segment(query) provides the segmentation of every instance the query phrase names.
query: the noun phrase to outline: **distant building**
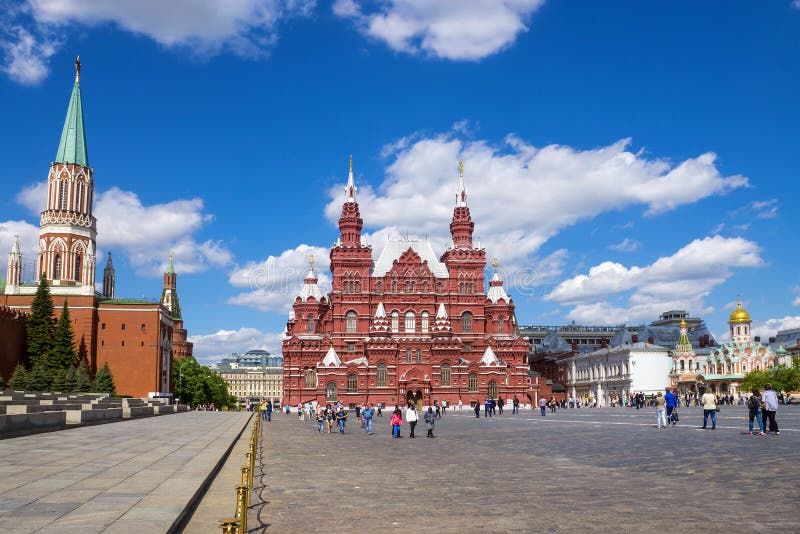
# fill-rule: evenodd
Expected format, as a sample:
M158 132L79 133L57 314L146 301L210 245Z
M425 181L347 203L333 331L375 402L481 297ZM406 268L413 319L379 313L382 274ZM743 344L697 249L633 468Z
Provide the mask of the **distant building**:
M426 406L447 400L451 404L481 402L487 397L511 399L516 395L522 403L535 403L541 393L549 396L550 391L528 372L529 342L517 333L514 302L505 290L497 270L486 284L486 250L473 244L474 225L467 202L462 171L459 175L456 200L450 227L452 242L438 257L427 240L406 238L390 239L377 259L361 235L363 222L357 203L352 161L339 221L340 236L330 251L332 292L323 296L312 262L299 295L295 298L283 341L284 369L284 401L291 405L312 400L321 403L339 401L352 406L369 402L390 405L412 402Z
M35 263L36 283L42 274L50 288L57 316L66 302L70 310L77 351L85 355L92 373L108 362L118 393L138 397L172 396L171 363L173 351L179 356L192 355L192 344L187 342L177 298L176 279L171 259L164 280L162 299L125 299L115 297L115 275L110 253L104 271L102 293L95 288L97 222L93 213L94 187L94 169L89 166L80 83L80 63L76 60L76 75L56 156L49 168L45 209L41 214L38 253ZM17 237L8 256L6 280L0 282L0 306L24 314L28 314L38 285L23 280L23 257ZM0 323L0 338L10 334ZM22 353L14 355L18 361L22 359Z
M614 346L587 353L578 354L564 361L568 368L567 388L572 396L587 401L596 400L599 406L608 406L615 398L619 403L636 393L655 394L669 385L669 375L671 364L669 348L638 341L631 344Z
M240 405L244 406L248 402L258 402L262 400L269 400L275 407L280 407L283 388L283 358L279 356L274 356L263 350L251 350L244 354L235 353L222 359L217 366L217 371L228 385L229 394L236 396L239 400Z

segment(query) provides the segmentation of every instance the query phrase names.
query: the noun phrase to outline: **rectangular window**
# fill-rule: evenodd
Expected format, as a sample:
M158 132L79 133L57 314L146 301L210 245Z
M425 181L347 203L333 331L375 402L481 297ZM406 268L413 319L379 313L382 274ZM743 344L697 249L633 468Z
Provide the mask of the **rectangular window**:
M412 351L410 350L406 350L406 363L412 363Z
M422 361L422 353L420 349L417 349L416 352L416 363L421 363Z
M477 374L471 374L469 375L468 386L468 390L471 392L477 392L478 390L478 379Z
M376 379L376 387L386 387L386 365L380 363L377 368Z
M464 343L464 349L462 349L466 352L470 352L472 350L472 346L471 343Z
M355 343L351 343L353 342L347 344L347 352L350 353L354 353L355 351Z
M449 387L451 379L450 374L450 366L447 364L443 364L441 367L441 386L445 387Z

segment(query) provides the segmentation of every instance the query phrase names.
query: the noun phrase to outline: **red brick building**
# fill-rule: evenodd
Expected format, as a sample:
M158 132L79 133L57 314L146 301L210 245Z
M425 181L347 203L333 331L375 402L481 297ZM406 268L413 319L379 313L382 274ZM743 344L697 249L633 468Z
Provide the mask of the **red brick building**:
M89 165L85 134L80 82L80 64L77 60L75 80L55 161L49 167L46 210L41 215L39 247L36 264L36 281L43 273L49 285L58 316L65 301L69 307L78 349L83 348L93 373L107 361L114 377L118 393L139 397L171 395L171 357L174 350L182 356L191 355L192 345L187 342L176 291L176 279L171 258L165 275L161 300L115 298L115 276L110 252L104 272L102 293L95 289L97 222L93 215L94 171ZM36 291L36 283L24 283L22 277L22 256L17 238L10 252L6 278L0 300L0 305L19 312L28 313ZM0 338L8 327L0 323ZM21 351L14 356L18 362L23 356Z
M332 292L322 296L311 257L311 266L290 315L283 344L284 368L284 403L341 401L347 405L369 403L401 404L410 399L425 404L446 400L452 404L478 402L488 396L510 400L516 395L522 403L536 402L540 395L549 393L536 377L529 377L527 359L530 344L517 333L513 301L506 293L496 268L487 292L484 286L486 251L473 245L474 226L466 200L462 166L459 177L456 204L450 226L452 243L438 259L427 240L404 238L390 240L375 261L371 246L363 244L361 233L363 224L356 196L351 160L346 193L339 221L340 237L330 252Z

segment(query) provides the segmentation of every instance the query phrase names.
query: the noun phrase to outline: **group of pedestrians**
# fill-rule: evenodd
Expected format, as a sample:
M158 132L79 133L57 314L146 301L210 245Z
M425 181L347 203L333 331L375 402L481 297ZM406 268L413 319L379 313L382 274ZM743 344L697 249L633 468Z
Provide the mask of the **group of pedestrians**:
M416 426L419 420L419 416L416 407L413 403L409 403L406 409L405 418L409 426L409 438L415 438L415 432ZM396 406L392 414L390 421L393 438L402 438L401 429L403 422L403 413L399 406ZM435 438L433 433L437 416L432 407L428 407L427 411L424 414L423 419L427 429L427 438Z
M759 429L758 435L765 435L767 429L777 435L780 433L776 418L779 401L777 393L773 390L771 384L766 384L763 394L756 388L752 388L751 395L747 401L749 425L748 435L754 435L754 421L757 422Z
M480 414L481 406L484 408L484 417L488 418L492 417L496 414L503 415L506 404L506 400L500 395L497 399L487 396L481 405L480 402L476 402L473 408L476 418L480 418ZM512 412L515 415L519 413L520 402L516 394L511 402ZM459 400L459 408L461 405L463 401Z

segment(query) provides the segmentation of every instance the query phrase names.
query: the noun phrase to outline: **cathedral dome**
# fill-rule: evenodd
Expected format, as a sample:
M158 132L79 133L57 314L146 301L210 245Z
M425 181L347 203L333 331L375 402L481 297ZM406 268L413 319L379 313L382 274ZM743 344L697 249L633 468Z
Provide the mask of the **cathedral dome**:
M740 323L750 323L751 319L749 313L741 307L741 301L737 302L737 307L731 314L729 320L729 324Z

